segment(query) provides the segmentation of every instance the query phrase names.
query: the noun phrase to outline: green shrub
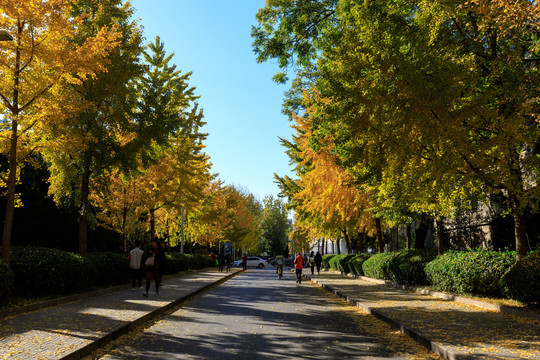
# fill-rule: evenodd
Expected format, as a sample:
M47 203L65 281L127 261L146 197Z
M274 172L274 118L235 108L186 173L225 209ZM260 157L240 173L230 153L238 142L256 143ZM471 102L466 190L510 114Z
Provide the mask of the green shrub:
M216 265L214 261L213 262L211 258L209 255L197 254L196 256L200 258L200 263L201 267L199 268L213 267L217 266Z
M323 266L325 270L329 270L331 268L330 264L330 260L337 255L335 254L330 254L322 256L323 264Z
M353 258L349 261L349 266L351 270L352 273L359 276L363 276L364 274L362 267L363 264L366 260L370 258L370 254L361 253L359 254L358 254Z
M537 251L530 254L524 258L516 262L505 275L501 278L501 286L505 295L510 298L526 304L540 303L540 252Z
M80 255L56 249L32 246L30 247L12 247L11 252L11 267L15 275L15 292L20 295L25 296L44 296L52 294L60 294L87 287L90 281L88 264Z
M340 271L339 266L339 260L341 257L341 255L336 255L331 258L330 258L328 262L330 268L336 271Z
M365 276L377 279L381 279L390 280L390 276L388 272L388 264L391 259L397 255L393 252L386 252L373 255L363 263L362 268L363 272Z
M7 296L13 290L15 279L15 275L11 268L0 259L0 298Z
M352 254L341 254L334 257L329 261L330 265L333 269L341 272L346 274L351 272L349 265L349 261L356 255Z
M100 286L109 286L127 283L130 277L129 268L129 263L126 257L115 253L107 252L96 252L87 254L87 258L91 266L92 272L92 284Z
M165 255L165 259L166 267L165 265L166 272L163 273L165 274L174 274L187 270L185 263L181 258L179 253L166 253Z
M208 255L196 254L183 254L175 252L173 253L166 253L166 264L167 274L175 274L182 271L191 270L201 269L207 267L215 267L215 262Z
M481 250L471 250L469 251L449 251L427 264L425 268L426 274L429 281L433 287L440 290L464 294L472 294L490 296L502 296L502 289L500 285L500 278L511 268L515 261L515 252L511 251L499 252L493 252Z
M426 249L424 250L406 250L398 252L390 259L386 265L385 271L391 280L400 284L413 285L420 285L429 284L425 271L426 264L435 259L437 255L437 249Z

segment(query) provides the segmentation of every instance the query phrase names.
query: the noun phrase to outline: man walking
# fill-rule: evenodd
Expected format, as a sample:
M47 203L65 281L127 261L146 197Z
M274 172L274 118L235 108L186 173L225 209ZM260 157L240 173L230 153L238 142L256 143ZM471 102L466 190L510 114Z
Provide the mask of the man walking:
M137 241L135 248L132 249L129 254L128 259L130 263L130 271L132 286L132 290L136 290L136 282L138 286L138 290L142 288L142 274L141 267L142 259L144 252L141 248L142 244L140 241Z

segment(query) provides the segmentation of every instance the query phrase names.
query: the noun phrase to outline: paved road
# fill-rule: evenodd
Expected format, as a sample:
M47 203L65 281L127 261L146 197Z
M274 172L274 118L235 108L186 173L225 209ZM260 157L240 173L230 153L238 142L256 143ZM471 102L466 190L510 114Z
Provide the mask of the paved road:
M167 315L149 325L146 329L138 329L120 339L112 346L96 354L93 358L107 359L255 359L384 359L437 358L401 334L392 333L389 328L371 316L362 314L336 297L309 283L296 284L294 274L285 271L283 280L278 280L273 268L261 269L250 269L187 303L178 310Z

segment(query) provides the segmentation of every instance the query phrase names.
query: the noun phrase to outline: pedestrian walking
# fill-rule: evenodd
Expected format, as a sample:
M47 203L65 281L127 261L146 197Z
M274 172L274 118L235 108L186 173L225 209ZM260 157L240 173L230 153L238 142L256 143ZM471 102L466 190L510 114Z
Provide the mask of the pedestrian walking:
M136 245L130 252L128 256L128 260L130 264L130 273L132 288L133 292L136 288L136 284L139 290L142 289L142 277L143 273L141 268L144 251L141 249L142 245L141 241L137 241Z
M314 274L315 260L315 256L314 251L311 251L311 252L308 258L308 263L310 267L311 273L313 276Z
M247 254L243 254L242 259L241 257L242 263L243 270L247 270Z
M301 284L302 276L302 272L304 261L304 260L301 254L299 253L298 253L294 261L296 276L296 283Z
M224 264L225 260L224 255L222 252L220 252L217 257L218 263L218 268L220 272L223 272Z
M232 261L232 257L230 253L228 251L225 255L225 262L226 272L229 272L231 268Z
M320 271L322 263L322 256L319 251L318 251L316 255L315 256L315 263L317 270L318 275L320 275Z
M152 240L150 249L148 249L147 254L148 256L145 263L146 267L146 291L142 295L148 298L151 281L154 280L155 284L156 295L160 294L159 293L159 274L158 269L157 260L159 256L158 252L159 250L156 242Z

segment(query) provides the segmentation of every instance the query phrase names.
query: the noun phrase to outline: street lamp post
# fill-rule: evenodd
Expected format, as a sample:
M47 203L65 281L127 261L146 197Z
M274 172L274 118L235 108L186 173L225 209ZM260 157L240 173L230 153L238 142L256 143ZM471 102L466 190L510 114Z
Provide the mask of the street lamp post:
M13 38L8 32L4 30L0 30L0 41L13 41Z

